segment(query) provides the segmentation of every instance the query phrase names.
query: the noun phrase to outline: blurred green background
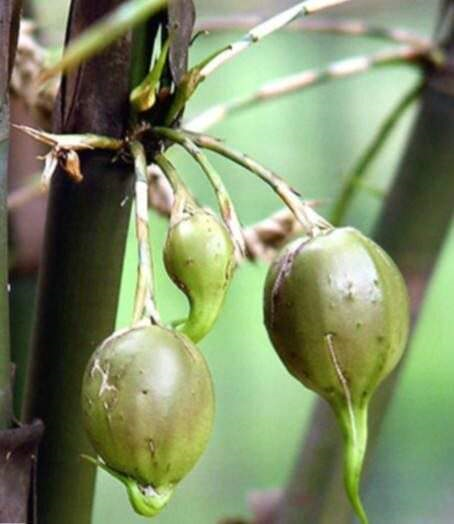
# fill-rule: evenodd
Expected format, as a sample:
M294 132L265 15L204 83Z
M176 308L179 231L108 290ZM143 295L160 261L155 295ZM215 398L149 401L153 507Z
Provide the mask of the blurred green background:
M251 491L282 486L286 482L315 397L287 374L271 347L262 323L262 292L266 264L244 264L237 273L222 315L213 332L201 344L213 374L217 399L216 425L209 447L199 464L177 490L170 506L153 521L159 524L216 523L220 518L248 513L247 496ZM386 421L371 471L365 501L373 524L446 524L454 522L454 353L453 349L454 287L454 236L452 227L441 257L412 344L412 354ZM233 117L211 131L283 175L308 198L320 198L327 202L321 211L327 213L341 186L343 174L350 168L391 107L416 80L418 75L408 67L393 67L303 92ZM219 71L202 86L188 113L194 115L213 104L252 91L259 83L277 76L325 64L332 60L380 49L389 44L365 39L281 32L256 46ZM436 20L437 3L424 0L390 1L356 0L347 7L333 11L333 15L364 18L372 22L409 27L429 36ZM212 157L230 190L244 224L255 222L281 206L273 194L251 175L219 159ZM123 487L100 472L97 487L94 522L116 524L145 522L131 511ZM163 273L161 249L166 230L165 220L153 215L152 222L158 278L158 300L165 319L180 318L186 309L185 301ZM385 149L371 168L368 179L372 186L386 190L392 178L414 116L414 108L403 119ZM196 2L200 15L245 12L269 13L292 2L251 1ZM66 2L35 0L38 17L50 42L59 43L66 16ZM382 201L366 191L359 193L349 214L348 223L366 232L371 231ZM136 265L134 235L130 234L117 325L126 325L130 318ZM214 198L202 175L186 156L175 150L172 158L203 202L215 206ZM190 55L193 62L235 38L233 33L199 37Z

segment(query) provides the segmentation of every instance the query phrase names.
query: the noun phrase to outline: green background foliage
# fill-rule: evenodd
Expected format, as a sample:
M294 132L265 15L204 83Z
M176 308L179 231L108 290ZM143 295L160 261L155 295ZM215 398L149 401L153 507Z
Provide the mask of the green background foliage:
M200 344L210 365L216 389L217 411L214 434L204 457L177 490L171 505L154 521L160 524L214 523L222 517L248 513L246 495L252 491L279 487L285 483L305 428L314 396L288 375L271 348L262 321L262 293L266 264L244 264L237 272L222 315L213 332ZM454 366L452 319L454 315L454 234L451 228L421 315L412 346L412 354L384 426L364 500L374 524L452 523L454 472L454 442L452 370ZM211 131L283 175L308 198L321 198L326 202L320 211L328 212L330 203L338 194L344 173L350 168L388 111L417 78L417 74L407 66L384 69L275 101L219 125ZM251 91L257 84L277 76L328 63L332 60L377 50L389 44L358 38L280 33L259 44L215 74L201 88L188 112L193 115L210 105ZM419 0L394 2L374 0L354 3L342 12L350 17L366 17L370 22L411 27L427 35L431 34L438 3ZM244 224L254 223L281 206L272 193L247 173L223 160L212 157L230 190ZM122 485L100 472L95 507L95 524L107 522L112 524L144 522L130 510ZM154 255L157 268L157 296L164 318L170 321L185 315L186 303L164 272L161 254L167 222L153 214ZM405 116L380 158L374 163L367 179L371 186L385 190L390 183L414 115L414 109ZM135 238L131 229L125 267L118 326L127 325L131 316L136 262ZM382 201L368 191L358 193L347 222L367 233L372 227ZM214 198L200 171L186 155L175 149L171 157L204 203L215 206ZM57 43L66 14L63 1L57 10L51 0L36 0L37 12L50 40ZM232 40L234 33L200 37L193 47L191 58L194 63L209 51ZM234 12L236 2L205 2L197 2L200 12L214 14ZM240 11L275 8L292 2L250 2L241 2Z

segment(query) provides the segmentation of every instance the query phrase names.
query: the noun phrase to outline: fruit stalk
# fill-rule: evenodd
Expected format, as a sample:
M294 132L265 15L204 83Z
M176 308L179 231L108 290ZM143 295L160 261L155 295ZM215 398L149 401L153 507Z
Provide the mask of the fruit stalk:
M136 233L138 252L138 273L134 306L133 319L133 325L144 318L149 319L153 324L157 324L160 320L158 311L155 303L154 288L154 277L149 230L148 193L147 168L145 152L143 146L140 142L134 141L129 145L134 159L135 171L135 203Z
M366 451L368 436L368 410L367 406L360 406L355 408L345 417L346 413L341 414L337 414L338 421L342 429L345 449L343 471L345 488L350 502L362 524L368 524L368 519L360 498L360 478Z
M301 225L302 230L307 234L311 234L315 228L328 229L332 226L325 220L308 205L302 199L299 192L294 189L283 179L273 172L246 155L224 144L219 140L208 135L189 132L188 135L195 144L200 147L214 152L224 157L241 166L255 175L272 188L277 195L292 212Z
M159 135L183 147L194 159L199 165L213 188L217 198L222 217L230 233L235 245L237 259L240 260L245 257L245 244L241 224L236 211L232 200L220 176L206 157L192 140L183 133L177 130L163 127L156 127L152 129Z

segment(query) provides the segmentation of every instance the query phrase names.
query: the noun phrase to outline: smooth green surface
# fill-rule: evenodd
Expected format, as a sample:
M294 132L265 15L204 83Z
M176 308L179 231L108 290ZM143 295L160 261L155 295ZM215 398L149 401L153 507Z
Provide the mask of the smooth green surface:
M328 401L336 414L344 435L344 474L347 493L361 521L367 524L367 519L359 497L359 484L367 443L367 413L369 402L379 384L394 368L402 356L407 340L410 320L407 291L401 274L387 254L373 242L353 228L338 228L311 238L297 239L283 250L271 266L267 276L264 297L264 314L267 330L274 347L287 369L308 388L318 393Z
M173 331L155 325L144 327L139 327L116 333L102 343L91 358L85 371L81 395L84 424L93 447L109 468L125 483L133 506L137 512L145 516L158 513L167 503L174 488L194 466L205 449L213 427L214 406L213 385L204 357L187 338ZM143 488L142 494L137 485Z
M311 239L305 238L296 240L283 250L271 267L267 276L264 298L264 314L266 327L276 350L291 373L309 388L317 392L335 405L345 402L345 386L338 376L342 373L348 384L350 400L356 408L371 396L380 382L391 372L401 358L407 339L409 324L408 294L402 276L390 258L373 242L353 228L338 228Z
M227 229L215 216L199 208L187 206L179 219L175 216L176 222L169 230L166 241L164 253L164 259L166 270L174 282L186 295L190 304L189 316L178 328L195 342L203 339L212 328L219 315L234 272L235 265L234 246Z

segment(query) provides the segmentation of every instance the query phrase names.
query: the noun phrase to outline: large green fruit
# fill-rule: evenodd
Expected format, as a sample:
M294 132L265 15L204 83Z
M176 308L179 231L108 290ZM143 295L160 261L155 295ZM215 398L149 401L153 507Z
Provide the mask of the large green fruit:
M179 329L195 342L201 340L211 329L219 314L232 278L235 265L234 246L226 227L211 213L199 208L187 208L180 219L169 228L164 251L164 260L166 269L169 275L175 283L186 295L190 303L190 314Z
M136 328L115 334L102 343L90 359L83 379L82 402L84 425L94 448L103 461L102 466L126 484L131 502L136 511L145 516L152 516L158 513L169 499L175 486L193 467L206 447L212 429L214 412L214 399L211 377L203 356L185 336L159 326L149 326Z
M401 274L389 256L376 244L351 227L327 231L313 238L298 239L286 247L270 267L265 286L264 311L266 326L273 345L289 372L305 385L325 398L332 406L342 427L345 439L345 477L347 492L362 522L368 522L359 498L359 481L367 440L367 408L371 396L381 381L391 372L401 357L406 344L409 326L409 306L406 288Z

